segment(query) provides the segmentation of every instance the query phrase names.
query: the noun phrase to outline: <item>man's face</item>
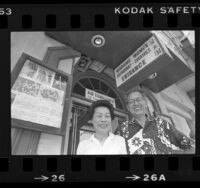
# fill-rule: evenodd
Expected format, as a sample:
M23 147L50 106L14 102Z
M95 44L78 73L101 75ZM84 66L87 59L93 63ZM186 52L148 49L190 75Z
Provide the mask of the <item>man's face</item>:
M128 106L127 104L128 109L131 113L132 115L136 117L138 116L145 115L146 109L146 102L144 98L141 93L136 91L137 92L133 92L129 94L128 99Z

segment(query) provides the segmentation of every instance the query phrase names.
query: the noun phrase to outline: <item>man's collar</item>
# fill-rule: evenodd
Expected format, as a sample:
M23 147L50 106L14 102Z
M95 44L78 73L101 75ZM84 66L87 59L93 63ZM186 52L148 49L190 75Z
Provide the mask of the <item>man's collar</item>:
M154 118L146 114L145 113L146 121L153 121L154 119ZM133 117L132 120L129 121L130 124L132 124L136 122L139 123L136 118Z

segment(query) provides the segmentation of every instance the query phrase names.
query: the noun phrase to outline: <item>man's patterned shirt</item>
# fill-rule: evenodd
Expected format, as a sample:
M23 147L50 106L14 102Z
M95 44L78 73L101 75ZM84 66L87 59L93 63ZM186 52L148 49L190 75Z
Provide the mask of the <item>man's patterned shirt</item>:
M190 140L184 135L180 132L172 125L168 122L160 117L157 116L152 119L148 119L145 124L144 129L136 120L130 121L126 121L122 123L119 129L119 131L120 135L124 137L126 141L127 150L129 154L170 154L174 152L176 150L185 150L190 148L191 147Z

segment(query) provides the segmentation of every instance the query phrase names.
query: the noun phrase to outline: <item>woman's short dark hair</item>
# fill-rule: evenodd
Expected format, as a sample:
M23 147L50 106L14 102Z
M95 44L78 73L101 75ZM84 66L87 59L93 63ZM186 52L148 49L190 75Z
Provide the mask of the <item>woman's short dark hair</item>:
M89 109L89 118L92 119L94 114L95 108L100 107L107 107L109 109L111 117L111 120L115 119L114 118L114 109L112 105L109 101L105 100L100 100L93 102Z

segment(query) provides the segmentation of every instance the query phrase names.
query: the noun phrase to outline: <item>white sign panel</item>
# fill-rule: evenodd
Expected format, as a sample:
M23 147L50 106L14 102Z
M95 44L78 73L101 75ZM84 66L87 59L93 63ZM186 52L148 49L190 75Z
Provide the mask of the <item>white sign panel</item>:
M116 100L112 98L102 94L86 88L85 98L86 96L86 98L91 100L93 101L102 100L106 100L110 102L113 106L114 107L116 107L115 101Z
M117 87L119 86L128 80L133 76L136 74L153 61L163 54L164 54L164 52L154 36L153 36L141 46L130 56L124 61L114 70L115 74L116 84L117 82Z

